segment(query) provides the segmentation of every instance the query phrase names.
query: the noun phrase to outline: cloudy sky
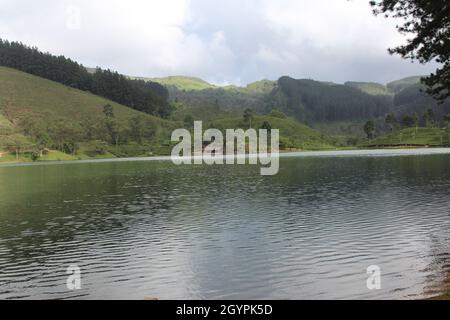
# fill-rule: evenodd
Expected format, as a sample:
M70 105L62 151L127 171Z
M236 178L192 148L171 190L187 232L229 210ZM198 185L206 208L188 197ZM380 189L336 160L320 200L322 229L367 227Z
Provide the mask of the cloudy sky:
M283 75L327 81L342 82L349 80L387 82L407 76L428 73L436 68L432 65L425 66L388 55L387 48L404 42L404 38L395 31L396 21L373 16L367 0L150 0L0 0L0 38L19 41L56 54L63 54L87 66L99 66L113 69L125 74L152 77L172 75L187 75L200 77L218 84L244 84L264 78L276 79Z

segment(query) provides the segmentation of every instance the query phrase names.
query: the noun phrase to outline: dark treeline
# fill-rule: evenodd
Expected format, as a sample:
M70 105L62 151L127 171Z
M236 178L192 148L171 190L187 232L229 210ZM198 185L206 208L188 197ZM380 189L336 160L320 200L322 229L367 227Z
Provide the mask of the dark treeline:
M297 80L287 77L281 77L278 82L278 87L272 94L271 98L273 106L278 108L287 114L293 116L299 120L307 122L322 121L342 121L364 119L381 116L387 113L392 106L392 98L384 96L373 96L365 93L357 89L348 86L324 83L311 80Z
M17 42L10 42L0 39L0 65L12 68L44 78L78 89L91 92L132 108L147 113L163 117L170 115L170 108L168 102L168 92L164 87L156 83L139 80L131 80L119 73L108 70L102 70L99 68L92 74L87 71L85 67L80 64L62 56L55 56L48 53L44 53L35 48L30 47Z
M445 100L440 104L436 103L438 102L425 92L424 93L425 88L423 85L418 84L412 85L404 89L395 95L394 100L394 107L393 111L399 115L416 112L420 114L426 111L431 108L437 117L441 118L449 113L450 113L450 99Z

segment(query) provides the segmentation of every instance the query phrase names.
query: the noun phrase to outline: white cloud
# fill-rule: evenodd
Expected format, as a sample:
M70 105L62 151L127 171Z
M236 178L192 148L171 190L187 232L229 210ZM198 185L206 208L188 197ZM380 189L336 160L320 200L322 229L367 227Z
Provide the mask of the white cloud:
M143 76L159 76L181 74L198 76L217 83L244 83L263 78L275 79L282 75L288 75L336 81L361 80L386 81L413 74L429 72L433 66L424 67L387 55L387 47L401 43L402 39L395 29L396 22L373 16L367 0L216 0L46 0L0 0L0 37L37 46L43 50L68 56L88 66L99 66L112 68L124 73Z

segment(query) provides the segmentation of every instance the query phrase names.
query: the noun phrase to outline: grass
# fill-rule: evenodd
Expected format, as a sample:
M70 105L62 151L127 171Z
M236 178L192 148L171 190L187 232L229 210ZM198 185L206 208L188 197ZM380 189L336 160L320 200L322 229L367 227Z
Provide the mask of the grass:
M70 155L59 151L51 150L49 153L44 155L37 160L37 162L48 161L71 161L80 160L99 159L103 159L114 158L115 156L108 152L102 155L96 155L92 156L87 154L82 151L76 152L78 153L74 155ZM32 158L30 153L22 153L19 155L19 159L17 159L15 153L5 153L0 159L0 163L10 163L29 162L33 162Z
M406 145L429 146L447 146L450 144L448 131L446 129L436 128L417 128L417 132L415 128L406 128L375 139L371 141L368 145L391 146Z
M418 84L421 82L421 76L411 76L413 77L409 77L395 81L392 82L386 85L391 90L397 93L410 86Z
M203 107L196 107L190 108L186 107L182 107L178 109L173 113L171 117L173 120L183 122L186 116L190 115L194 120L211 121L218 119L228 118L240 116L241 112L231 111L227 111L215 108L208 106Z
M336 148L331 138L305 125L298 122L292 118L280 118L268 116L256 116L252 122L252 128L256 129L260 128L265 121L269 122L272 128L273 129L280 129L280 148L283 149L308 150L313 150L334 149ZM219 129L223 131L230 128L236 128L248 129L249 125L244 123L242 117L238 118L228 118L213 120L208 126Z
M194 91L217 88L216 86L205 81L201 79L193 77L179 76L169 76L171 77L159 78L140 78L144 80L154 81L161 84L165 86L173 86L180 90L190 91Z
M63 161L78 160L78 157L69 155L58 151L51 151L46 155L42 155L44 156L39 159L39 161ZM33 162L32 158L30 153L23 153L19 154L19 158L17 160L15 153L8 153L3 155L3 157L0 157L0 163L6 163L29 162Z
M373 95L389 96L393 95L393 93L390 89L383 85L378 83L364 82L347 82L346 85L349 86L356 88L368 94Z
M6 135L11 134L14 130L14 128L11 122L7 120L4 116L0 114L0 135Z
M229 85L222 88L225 90L231 92L238 92L253 95L269 94L277 85L277 81L265 80L262 80L251 83L244 87L240 87L235 85Z
M156 143L160 140L167 140L170 136L170 132L180 125L176 122L166 120L143 113L90 93L71 88L58 83L35 76L10 68L0 67L0 151L5 149L5 144L12 134L20 135L24 130L21 120L25 116L30 116L44 128L59 121L64 121L83 124L86 120L101 121L105 118L103 109L106 104L110 104L113 108L115 118L123 123L128 123L129 118L138 117L151 119L155 127L156 134L154 140L150 143ZM115 157L111 152L103 155L92 155L81 149L77 157L51 154L41 160L69 160L81 158L96 158ZM5 156L0 161L16 161ZM25 156L22 160L27 161Z
M53 119L60 117L69 119L82 121L86 118L96 118L104 117L103 108L106 104L110 104L113 108L115 117L119 119L126 119L135 116L149 117L153 119L157 125L167 126L167 122L159 118L148 115L87 92L71 88L58 83L15 70L10 68L0 67L0 106L3 116L7 116L8 120L13 122L18 119L21 115L28 113L36 114ZM0 117L0 129L3 122Z
M356 121L344 121L322 122L317 122L312 125L312 128L324 133L327 135L339 140L345 145L350 140L358 141L364 139L365 135L362 129L364 125L365 121L354 120Z

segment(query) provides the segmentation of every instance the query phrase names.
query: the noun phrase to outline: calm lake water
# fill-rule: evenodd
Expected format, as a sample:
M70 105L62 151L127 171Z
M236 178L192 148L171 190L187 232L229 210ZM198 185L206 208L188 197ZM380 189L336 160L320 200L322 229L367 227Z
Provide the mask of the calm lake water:
M281 158L279 175L272 177L260 176L259 166L175 166L169 161L131 161L0 167L0 299L142 299L149 297L167 299L414 299L437 294L450 269L450 154L425 155L430 151L404 151L415 155L407 155L395 151L334 153L322 153ZM77 264L82 271L82 290L70 291L66 288L67 266ZM377 264L382 270L382 290L368 291L366 268Z

